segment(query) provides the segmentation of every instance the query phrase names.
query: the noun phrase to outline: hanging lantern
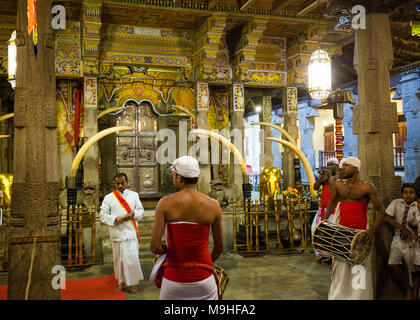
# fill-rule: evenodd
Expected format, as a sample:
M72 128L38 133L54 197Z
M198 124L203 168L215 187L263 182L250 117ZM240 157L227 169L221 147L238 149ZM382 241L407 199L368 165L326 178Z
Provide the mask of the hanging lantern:
M311 58L309 62L308 69L308 83L309 93L314 100L320 100L327 97L331 91L331 60L328 55L327 52L319 49L312 53Z
M13 89L15 88L16 84L16 75L17 57L16 36L16 30L12 33L11 37L8 42L8 80L10 83Z

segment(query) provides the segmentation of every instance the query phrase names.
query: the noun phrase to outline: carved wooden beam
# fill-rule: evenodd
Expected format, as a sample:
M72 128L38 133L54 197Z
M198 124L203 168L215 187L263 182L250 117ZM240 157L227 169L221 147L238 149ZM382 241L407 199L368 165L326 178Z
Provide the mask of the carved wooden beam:
M287 0L275 0L272 5L272 10L275 12L283 10L291 3Z
M299 10L297 15L304 15L309 13L318 7L323 4L325 4L329 1L327 0L313 0L311 3L307 4L306 4Z
M245 11L256 1L254 0L243 0L245 1L240 1L239 0L240 4L239 6L241 11Z
M213 9L215 6L219 4L219 0L208 0L207 3L209 9Z

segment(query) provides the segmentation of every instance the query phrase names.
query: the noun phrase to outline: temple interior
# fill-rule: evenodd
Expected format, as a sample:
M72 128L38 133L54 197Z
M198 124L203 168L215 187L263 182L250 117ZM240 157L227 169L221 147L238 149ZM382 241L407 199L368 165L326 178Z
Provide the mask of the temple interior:
M374 185L385 208L400 195L402 183L413 183L420 174L420 2L411 0L133 0L95 0L37 1L33 32L29 33L29 1L0 0L0 299L65 299L60 290L44 289L51 284L51 266L65 266L67 280L107 278L113 274L113 254L107 226L100 222L99 213L104 196L115 190L114 176L121 172L127 175L129 189L138 193L146 214L138 223L140 232L139 257L145 278L136 293L125 295L128 300L159 300L159 289L148 281L155 256L149 249L156 205L162 197L176 192L169 167L177 157L191 155L200 161L200 174L196 189L218 201L222 209L224 252L217 262L230 276L224 298L230 300L327 300L332 266L319 263L315 256L311 226L321 203L321 193L312 186L331 158L358 157L361 162L360 177ZM376 234L372 248L374 300L405 299L405 294L391 277L387 264L393 232L384 222ZM375 207L368 206L368 222L372 226L376 214ZM26 294L29 271L32 284Z

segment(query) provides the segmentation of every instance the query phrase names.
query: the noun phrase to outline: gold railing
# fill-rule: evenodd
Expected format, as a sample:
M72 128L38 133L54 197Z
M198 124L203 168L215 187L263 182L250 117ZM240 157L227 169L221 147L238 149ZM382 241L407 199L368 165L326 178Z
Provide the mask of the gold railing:
M71 207L63 209L60 208L60 226L66 225L67 243L68 244L67 251L68 252L67 259L67 263L63 266L69 267L76 266L91 265L96 263L96 253L95 249L96 245L96 208L93 204L90 208L79 206ZM91 254L83 254L83 228L91 228ZM67 219L61 220L61 219L64 215ZM72 246L74 241L74 247ZM73 232L74 234L74 240L73 237Z
M59 208L60 228L66 226L65 234L67 234L68 251L67 262L64 267L78 266L91 265L96 263L96 253L95 249L96 245L96 208L94 205L90 208L82 207L83 206L69 207L68 212L66 208ZM3 222L0 227L5 229L5 241L3 251L3 269L7 271L9 263L9 252L10 232L11 210L9 209L3 212ZM91 228L91 254L83 254L83 228ZM59 247L61 259L63 264L62 246L60 245ZM64 238L61 229L61 243ZM61 218L65 216L65 220Z
M280 251L285 251L302 250L308 249L309 243L308 229L309 207L309 202L307 197L300 197L291 199L263 201L260 205L258 200L253 201L247 200L240 204L236 201L233 205L233 249L234 253L242 252L245 253L252 253L267 252L274 248ZM269 222L275 223L275 240L270 239ZM245 241L238 242L238 225L241 230L245 229ZM287 222L287 227L283 230L280 229L280 223L285 221ZM295 230L294 223L297 218L300 225L299 230ZM300 234L300 239L296 240L295 236ZM264 244L262 244L260 239L264 239ZM262 232L263 236L259 236Z

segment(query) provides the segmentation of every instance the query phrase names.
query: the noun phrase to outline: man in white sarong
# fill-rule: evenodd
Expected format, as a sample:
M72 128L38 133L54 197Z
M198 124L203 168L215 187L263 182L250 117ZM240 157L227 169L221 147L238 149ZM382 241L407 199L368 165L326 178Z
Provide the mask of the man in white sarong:
M137 222L144 214L144 209L141 203L137 192L127 189L128 181L126 174L122 173L118 173L114 179L116 187L115 191L105 196L101 206L100 217L101 222L109 226L110 239L112 243L114 262L114 271L115 277L119 284L118 290L126 289L130 293L137 293L137 286L140 280L144 279L139 259L138 233Z
M334 187L335 182L338 178L339 161L335 158L330 158L327 162L327 168L321 170L320 174L318 178L314 184L314 190L318 190L322 186L320 205L318 210L313 220L311 227L311 233L313 234L315 228L324 218L326 211L327 206L332 196L332 191ZM331 264L332 260L331 256L325 253L315 250L315 254L317 259L320 263ZM334 217L334 211L329 218L330 221L333 221Z
M381 201L378 196L376 189L371 183L359 180L360 160L354 157L349 157L342 160L340 166L339 179L335 184L332 197L328 205L324 219L326 221L335 208L338 202L341 202L336 210L334 222L347 227L368 231L367 243L371 245L375 233L384 219L385 209ZM371 256L369 255L365 264L354 266L347 262L336 259L334 259L332 270L332 275L328 299L331 300L373 300L373 286L371 270ZM367 219L367 209L369 201L371 200L377 211L375 222L372 227L368 228Z

